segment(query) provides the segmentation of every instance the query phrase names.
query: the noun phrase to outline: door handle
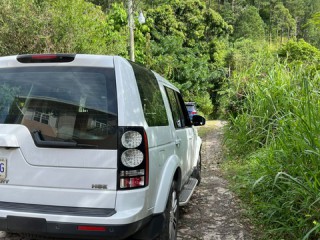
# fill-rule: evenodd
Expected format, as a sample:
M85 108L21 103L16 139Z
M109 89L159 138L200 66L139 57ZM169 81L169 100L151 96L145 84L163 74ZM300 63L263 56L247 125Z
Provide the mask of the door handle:
M175 141L176 146L178 146L179 148L181 141L181 139L177 138Z

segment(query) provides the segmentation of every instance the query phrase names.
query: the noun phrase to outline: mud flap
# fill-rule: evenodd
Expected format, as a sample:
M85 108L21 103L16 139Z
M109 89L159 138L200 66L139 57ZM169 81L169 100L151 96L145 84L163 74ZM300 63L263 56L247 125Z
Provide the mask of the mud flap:
M153 239L157 236L163 231L164 225L164 217L165 219L164 213L162 214L158 214L154 216L153 217L151 221L142 229L135 234L134 234L133 238L138 240L148 240Z

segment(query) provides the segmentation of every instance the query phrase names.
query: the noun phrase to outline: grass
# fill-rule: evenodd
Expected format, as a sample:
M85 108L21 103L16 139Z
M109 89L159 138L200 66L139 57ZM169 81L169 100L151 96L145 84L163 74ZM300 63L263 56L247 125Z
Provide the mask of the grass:
M203 126L198 127L197 130L198 128L198 133L200 137L204 137L207 133L219 127L217 126L222 123L221 122L216 120L207 120L205 125Z
M311 65L287 65L276 61L271 68L265 69L263 64L255 63L245 72L234 74L233 82L229 84L230 103L236 101L237 111L230 115L228 127L225 132L225 140L230 161L225 165L225 169L237 193L249 207L248 211L257 224L265 228L262 239L320 239L320 112L320 72Z

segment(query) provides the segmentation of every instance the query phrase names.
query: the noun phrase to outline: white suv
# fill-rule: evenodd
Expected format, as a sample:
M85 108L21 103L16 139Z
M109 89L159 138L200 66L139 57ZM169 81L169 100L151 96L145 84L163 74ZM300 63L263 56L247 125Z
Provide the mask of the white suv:
M200 180L201 162L200 154L201 142L193 125L203 125L205 121L204 117L194 116L192 125L179 90L159 75L141 66L120 57L110 56L63 54L45 54L41 55L25 55L0 57L0 230L10 232L32 234L42 236L67 237L81 239L124 239L130 236L135 239L151 239L174 240L177 234L178 207L187 203L195 187Z

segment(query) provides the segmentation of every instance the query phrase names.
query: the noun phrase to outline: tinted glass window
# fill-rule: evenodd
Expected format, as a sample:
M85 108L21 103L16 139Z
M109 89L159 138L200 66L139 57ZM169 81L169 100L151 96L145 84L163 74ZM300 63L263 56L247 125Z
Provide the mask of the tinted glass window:
M26 126L32 134L36 133L35 140L39 146L64 147L99 148L116 148L117 106L116 89L114 69L74 67L45 67L29 68L18 68L0 69L0 123L13 124L22 124Z
M144 113L145 118L149 126L168 126L168 121L166 111L160 90L158 82L155 76L151 71L144 68L136 64L132 63L131 62L134 72L136 78Z
M178 128L183 128L191 125L190 121L188 117L186 108L183 102L181 95L177 92L169 88L166 88L166 91L170 105L172 113L172 115L175 127Z

